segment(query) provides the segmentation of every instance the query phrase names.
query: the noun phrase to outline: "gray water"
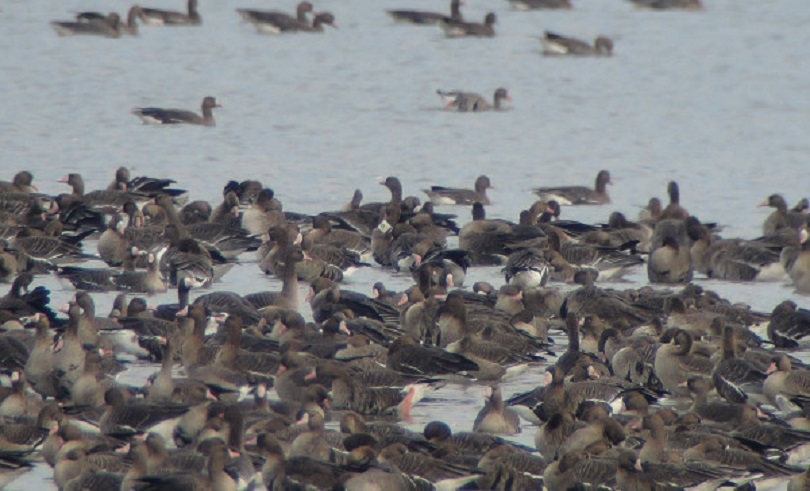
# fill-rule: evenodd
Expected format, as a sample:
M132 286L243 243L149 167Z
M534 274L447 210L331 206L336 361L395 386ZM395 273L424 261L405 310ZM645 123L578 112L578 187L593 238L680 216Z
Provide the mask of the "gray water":
M782 192L791 204L807 193L810 74L806 46L810 45L810 6L804 0L707 0L704 12L647 12L621 0L575 0L576 8L568 12L512 12L505 0L468 0L464 16L479 21L490 10L498 14L497 38L446 40L439 28L394 24L383 9L409 7L444 11L445 1L403 0L380 2L322 0L314 7L335 13L339 29L317 34L260 36L233 11L237 7L294 9L296 1L201 1L202 27L142 28L139 38L58 37L47 22L85 10L125 12L131 4L116 0L0 0L0 179L9 179L19 169L31 169L42 192L67 192L56 179L73 170L83 173L89 189L107 186L117 166L126 165L134 174L174 178L195 198L218 202L225 180L254 178L273 188L287 210L313 213L342 206L359 186L368 200L387 200L387 191L376 183L389 174L400 177L406 193L424 197L420 189L435 184L469 187L478 174L488 174L494 183L488 215L512 219L533 201L532 186L591 183L600 168L612 171L611 206L566 208L563 217L588 222L605 221L610 211L619 210L632 217L651 196L665 197L666 183L673 178L681 184L682 204L702 219L721 223L725 236L756 237L770 209L756 207L769 193ZM417 405L408 426L418 430L431 419L446 419L457 430L469 430L481 402L481 387L443 387L432 401ZM214 95L226 106L216 111L216 128L143 126L129 111L138 105L197 109L204 95ZM538 38L545 29L589 39L601 33L615 38L615 56L609 59L563 59L542 57ZM459 115L442 111L436 88L470 90L489 96L499 86L507 87L514 101L511 111ZM786 283L735 284L697 279L728 298L767 312L786 297L807 305ZM244 262L231 271L217 287L244 293L281 287L277 281L261 275L254 263ZM410 285L411 278L368 268L351 277L345 287L367 293L378 278L395 290ZM503 385L506 396L536 386L540 366ZM51 481L47 466L24 476L10 488L27 489ZM52 289L55 304L73 295L51 277L36 278ZM477 279L503 282L494 268L473 269L468 284ZM96 295L99 313L107 311L113 295ZM625 287L646 284L646 273L640 269ZM143 5L182 9L185 2L177 0ZM517 440L531 444L534 429L526 425ZM149 299L156 304L172 300L172 292ZM466 222L469 209L449 208Z

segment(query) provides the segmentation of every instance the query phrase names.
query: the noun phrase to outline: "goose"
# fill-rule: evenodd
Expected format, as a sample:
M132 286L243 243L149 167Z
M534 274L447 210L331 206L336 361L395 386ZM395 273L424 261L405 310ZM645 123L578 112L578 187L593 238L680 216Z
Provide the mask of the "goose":
M737 356L734 330L733 326L728 325L723 327L722 348L721 357L712 371L712 380L719 395L731 403L744 403L748 398L747 391L761 392L762 385L767 375L748 360Z
M440 24L447 37L455 38L471 36L480 37L495 37L495 32L493 26L497 21L497 17L495 13L489 12L485 17L483 23L477 23L460 21L452 19L448 17L441 19Z
M638 7L656 10L703 10L702 0L628 0Z
M779 348L799 348L804 341L802 341L810 332L810 311L806 309L800 308L792 300L786 300L775 306L771 314L770 320L767 326L767 333L770 340Z
M562 55L573 56L612 56L613 48L613 41L609 38L605 36L598 36L592 46L584 41L574 38L561 35L547 30L543 39L543 54L549 56L558 56Z
M655 283L688 283L693 279L694 270L685 221L677 219L665 219L657 222L651 242L651 251L647 267L648 279Z
M96 19L89 21L52 21L51 25L56 31L59 36L86 35L95 35L116 38L120 37L121 32L120 25L120 16L113 12L103 19Z
M212 109L216 107L222 107L213 96L205 96L201 104L202 116L191 111L179 109L164 109L153 107L145 107L133 109L132 113L139 117L145 124L189 124L213 127L215 124Z
M486 175L481 175L476 180L474 184L474 190L434 186L424 191L435 205L445 204L466 205L471 205L476 202L480 202L484 205L489 205L490 201L486 195L486 190L492 188L490 180Z
M158 424L166 420L177 418L188 411L188 406L182 405L158 405L142 402L127 402L119 388L109 388L104 395L104 401L107 406L99 423L99 429L105 436L128 437L140 433L145 433Z
M796 396L805 396L810 395L810 371L804 370L796 370L792 369L792 363L789 357L785 354L778 354L773 357L770 367L768 369L768 376L763 383L763 391L765 395L771 402L776 403L777 396L782 395L789 397Z
M783 248L779 256L779 263L786 272L793 284L799 292L806 293L810 292L810 241L807 240L808 234L808 230L805 226L800 233L800 245L790 245Z
M296 15L292 16L283 12L275 11L247 9L236 9L245 21L252 23L256 27L257 31L262 33L279 34L284 32L297 31L308 24L309 20L306 15L313 12L313 5L308 1L301 1L296 8Z
M670 200L670 201L666 208L661 213L659 220L671 219L684 220L689 216L688 211L680 205L680 197L679 186L676 181L671 181L668 183L667 190Z
M314 16L314 17L311 25L304 25L299 29L303 32L317 33L324 31L324 25L327 25L335 29L339 28L335 22L335 18L333 14L329 12L321 12Z
M693 337L689 332L681 329L674 328L664 333L661 340L667 344L661 344L656 352L654 366L656 375L661 381L665 389L676 394L683 394L687 392L680 386L693 376L708 376L713 368L713 364L708 358L692 353Z
M567 9L574 8L570 0L509 0L510 4L517 10L546 9Z
M142 8L140 16L142 20L145 24L156 25L160 26L165 25L201 25L202 19L197 10L198 0L188 0L187 5L187 13L150 8Z
M395 21L423 25L430 25L439 23L447 15L440 13L427 11L396 9L390 9L386 11ZM454 21L463 21L463 17L460 10L460 6L465 2L462 0L451 0L450 5L450 18Z
M5 181L0 181L0 193L28 193L37 192L38 188L33 183L34 175L29 171L20 171L14 175L11 182Z
M437 90L437 93L444 102L444 108L448 110L460 112L478 112L503 109L503 101L512 101L507 89L501 87L496 90L493 96L493 103L491 104L483 97L477 93L457 91L449 91Z
M609 203L610 199L606 189L606 185L611 184L610 172L606 170L600 170L596 177L594 188L590 188L583 186L568 186L546 187L535 188L533 192L546 202L554 200L561 205L573 205L602 204Z
M504 405L500 387L496 385L493 387L488 387L484 394L486 401L484 406L479 412L475 419L473 426L473 431L478 432L502 435L512 435L521 432L519 417L517 413L512 409Z

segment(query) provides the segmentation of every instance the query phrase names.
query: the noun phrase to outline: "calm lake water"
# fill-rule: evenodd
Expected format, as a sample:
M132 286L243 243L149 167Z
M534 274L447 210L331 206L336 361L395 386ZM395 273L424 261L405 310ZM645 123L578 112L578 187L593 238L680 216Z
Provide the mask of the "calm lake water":
M810 151L810 80L806 46L810 45L810 6L804 0L707 0L704 12L647 12L621 0L575 0L576 9L563 12L510 10L507 0L469 0L463 11L467 18L480 21L488 10L498 13L497 38L447 40L439 28L394 24L384 8L409 7L445 11L445 1L404 0L368 3L360 0L315 0L315 9L334 12L339 28L319 34L260 36L233 11L236 7L295 9L295 1L201 1L202 27L142 28L139 38L58 37L47 22L87 10L125 12L131 4L116 0L0 0L0 93L4 94L0 122L0 179L9 179L19 169L31 169L42 192L66 192L56 180L68 172L82 172L90 189L106 186L118 166L126 165L137 175L172 177L196 199L219 200L225 180L254 178L273 188L287 210L313 213L342 206L359 187L368 200L386 200L387 191L376 183L388 174L400 177L406 193L424 197L420 190L432 184L469 187L478 174L489 174L494 185L488 216L513 219L533 201L532 186L591 183L599 169L609 169L613 177L611 206L564 209L564 217L589 222L605 221L610 211L619 210L633 217L652 195L664 198L667 181L679 181L683 205L703 220L722 223L726 237L756 237L769 210L756 205L773 192L783 193L791 205L807 193L807 156ZM452 427L467 431L482 404L481 388L445 387L430 401L415 407L411 428L453 413ZM180 107L197 110L204 95L215 95L225 106L215 112L216 128L143 126L129 111L136 106ZM538 38L545 29L592 40L599 33L615 39L615 56L608 59L563 59L542 57ZM459 115L441 111L436 88L476 91L488 97L499 86L507 87L514 101L511 111ZM787 297L804 306L810 303L786 284L734 284L696 279L726 297L767 311ZM217 287L244 293L281 287L248 261L232 270ZM397 290L409 285L411 278L368 268L351 277L346 287L367 293L379 278ZM29 489L52 483L48 467L25 475L9 489ZM535 387L542 366L504 384L505 395ZM65 302L72 294L51 277L36 280L52 288L54 302ZM468 285L477 279L503 282L496 269L473 269ZM184 0L167 1L142 6L183 9ZM99 313L108 311L112 295L96 295ZM517 439L531 445L534 429L526 425ZM626 286L635 287L647 282L641 269ZM171 293L150 299L155 304L171 300ZM466 221L469 209L450 209Z

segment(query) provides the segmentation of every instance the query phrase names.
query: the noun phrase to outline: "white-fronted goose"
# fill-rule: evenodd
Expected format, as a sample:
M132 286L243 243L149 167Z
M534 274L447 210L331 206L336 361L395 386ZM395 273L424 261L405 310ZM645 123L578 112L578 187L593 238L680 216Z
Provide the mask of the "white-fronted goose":
M232 476L224 469L229 459L228 447L220 442L216 442L211 444L206 473L191 473L186 470L176 471L168 470L164 473L150 476L144 476L136 480L138 489L157 491L191 490L196 491L233 491L237 490L237 484Z
M754 364L747 359L738 357L736 352L735 333L734 327L727 325L723 329L721 358L716 364L712 372L712 381L719 395L730 402L743 403L748 399L747 391L761 392L762 384L767 375Z
M28 171L20 171L14 175L11 182L5 181L0 181L0 193L28 193L37 192L38 188L33 183L34 178L32 173Z
M492 187L490 180L487 176L481 175L476 180L474 184L474 190L455 188L451 188L440 186L434 186L424 191L435 205L449 204L460 205L471 205L477 201L485 205L489 205L490 201L486 195L486 190Z
M454 20L448 17L444 18L439 22L447 37L453 38L474 36L477 37L495 37L494 25L497 21L497 17L495 13L490 12L485 17L483 23L479 23L459 21Z
M409 335L403 335L391 345L387 359L388 368L410 374L424 376L461 373L478 370L480 366L461 355L448 352L439 348L429 347L420 345L417 340Z
M505 406L499 385L487 389L484 394L486 401L484 406L479 412L475 419L473 426L473 432L507 435L512 435L521 432L519 417L517 413L511 408Z
M244 20L253 24L260 33L277 34L292 31L297 31L310 23L307 14L313 12L313 5L308 1L302 1L297 6L295 16L290 15L279 11L271 10L237 9L237 12L241 15Z
M765 394L771 402L775 402L778 395L783 395L788 397L800 395L805 396L810 395L810 371L804 370L793 370L790 358L785 354L776 354L768 370L768 376L763 383L763 390Z
M767 489L780 482L784 482L785 478L793 474L798 474L802 469L786 465L766 458L763 454L739 448L732 448L723 444L719 436L710 436L697 445L687 449L683 453L684 463L710 463L723 465L734 469L745 470L755 469L765 476L756 480L757 487Z
M396 442L381 450L378 456L378 461L397 468L405 474L410 474L435 483L446 480L452 480L462 479L462 481L456 481L454 487L461 487L464 479L474 480L477 470L472 466L466 466L460 463L450 464L441 459L419 452L411 452L403 442Z
M201 25L202 19L197 10L198 0L188 0L187 5L187 14L182 12L149 8L141 8L140 17L145 24L156 25Z
M515 252L509 255L507 262L502 271L505 275L505 279L508 284L515 285L522 289L528 289L540 286L545 286L549 278L549 267L550 265L542 251L534 248L527 248Z
M142 120L146 124L189 124L207 126L215 126L212 109L216 107L222 107L214 97L207 96L203 99L201 107L202 111L202 116L190 111L179 109L164 109L152 107L136 108L131 111Z
M771 236L775 234L782 228L790 228L795 230L799 230L808 224L808 215L800 211L788 210L788 206L783 196L779 194L774 194L769 196L766 200L759 204L760 207L771 207L775 210L768 216L763 224L763 234L766 236Z
M609 38L605 36L598 36L592 45L582 40L561 35L547 30L542 40L543 46L543 54L549 56L611 56L613 51L613 41Z
M553 461L559 457L559 451L565 441L572 434L578 429L584 426L584 422L576 421L573 415L567 412L558 412L550 418L538 428L534 438L535 446L538 452L549 461Z
M329 12L321 12L314 16L313 20L311 25L303 25L300 29L300 31L314 33L324 31L324 26L327 25L335 29L339 28L335 22L335 18L333 14Z
M390 9L386 12L396 21L422 25L436 24L447 16L441 13L436 12L413 10ZM450 18L455 21L463 21L463 17L460 11L460 5L464 3L463 0L451 0L450 5Z
M242 216L242 227L253 235L261 235L267 233L270 228L274 226L282 225L284 221L284 217L280 203L275 197L274 191L269 188L264 188L257 194L256 198Z
M128 437L140 433L148 432L151 427L165 420L181 416L188 411L188 406L182 405L158 405L141 402L126 401L120 389L112 388L105 391L104 398L107 407L101 418L99 428L102 433L109 436Z
M366 237L359 233L351 230L333 229L332 225L328 218L324 215L317 215L313 217L312 226L312 230L304 237L303 242L304 246L308 247L309 243L330 245L345 249L359 256L368 253L370 246L369 241Z
M733 281L778 280L784 277L785 268L780 263L780 254L773 248L756 241L750 241L739 239L720 239L712 236L707 227L700 223L696 217L691 216L686 219L688 235L693 242L690 251L695 271L705 274L711 278L724 279Z
M690 377L684 385L687 387L693 399L693 404L690 410L699 416L703 422L708 422L716 426L722 425L724 429L733 429L739 426L743 422L745 403L732 403L725 401L708 401L708 392L713 388L705 378L701 377Z
M505 88L498 88L495 92L493 98L493 103L491 104L483 97L476 93L456 91L447 91L437 90L437 94L442 98L445 109L460 112L477 112L502 109L503 101L511 101L511 98Z
M790 465L798 465L806 459L810 450L810 432L795 429L779 423L767 423L759 421L757 408L752 405L746 405L742 414L737 428L730 435L752 449L764 448L772 448L787 453L786 463Z
M113 12L103 19L95 19L88 21L52 21L51 24L59 36L78 35L96 35L114 38L119 38L121 33L120 24L120 16Z
M773 310L771 314L767 329L768 336L778 348L797 348L805 337L810 335L810 311L806 309L800 308L792 300L785 300L776 306Z
M332 382L332 404L335 409L351 410L362 415L396 415L402 417L408 417L414 404L418 402L429 388L428 384L416 383L409 383L403 387L398 385L389 385L383 380L373 382L347 373L341 368L332 371L336 376Z
M614 479L616 473L617 465L616 460L592 457L583 451L576 451L564 455L558 460L550 464L544 472L544 487L550 490L566 490L574 488L578 485L587 485L595 487Z
M702 0L628 0L638 7L656 10L703 10Z
M545 228L548 232L547 249L544 254L549 263L555 270L563 273L565 281L572 281L578 271L593 273L600 279L613 280L621 279L629 270L642 264L643 260L632 251L633 242L626 243L617 247L597 246L570 238L563 230L555 226Z
M78 335L78 331L82 309L75 303L71 302L68 310L69 320L64 332L54 348L55 356L53 377L56 379L57 391L62 398L69 395L73 384L83 375L85 357L83 347Z
M687 283L691 281L694 271L685 222L678 219L666 219L659 221L656 225L651 243L652 251L649 258L647 269L649 281L656 283Z
M670 219L685 220L689 215L688 211L680 205L680 195L678 182L673 181L668 182L667 190L670 201L666 208L661 213L659 219L662 220Z
M38 393L44 397L55 397L57 394L54 377L52 375L56 359L53 350L53 335L50 331L50 325L46 316L42 315L37 318L35 340L24 369L25 376L31 385Z
M547 9L567 9L574 8L570 0L509 0L510 3L515 9L520 10Z
M569 186L547 187L536 188L532 191L539 196L542 200L549 201L555 201L562 205L573 205L602 204L609 203L610 199L605 187L611 183L610 174L607 170L602 170L597 174L594 188L590 188L583 186Z
M587 424L579 428L568 436L559 450L560 454L562 455L575 451L584 451L593 444L599 442L606 442L608 446L618 445L625 440L625 433L620 423L615 419L610 417L606 409L602 406L598 405L594 405L587 411L583 419Z
M780 254L780 263L799 292L806 293L810 292L810 241L807 240L808 234L808 230L805 226L800 232L799 245L790 245L783 248Z
M689 332L681 329L674 329L664 333L662 340L663 344L657 349L654 366L656 374L661 381L665 389L674 393L685 394L684 389L680 386L693 376L708 376L713 368L713 364L708 358L692 353L693 337Z
M130 35L138 35L138 28L136 20L141 14L141 10L139 6L135 5L130 8L127 16L127 20L125 24L120 23L120 19L117 28ZM110 19L105 15L98 12L80 12L76 14L76 20L80 22L96 22L103 21L110 22Z

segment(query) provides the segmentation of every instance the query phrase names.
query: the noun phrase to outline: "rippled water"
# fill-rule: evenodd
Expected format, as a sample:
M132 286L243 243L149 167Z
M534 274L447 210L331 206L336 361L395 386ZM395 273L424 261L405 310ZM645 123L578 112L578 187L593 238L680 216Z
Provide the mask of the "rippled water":
M174 176L193 198L217 201L225 180L255 178L274 188L287 210L314 212L341 207L358 186L370 201L388 199L379 177L399 175L407 194L421 195L420 188L433 184L469 186L480 173L492 177L490 216L513 218L532 201L531 186L591 182L599 168L612 171L611 206L565 209L565 217L589 222L604 221L614 208L631 216L653 195L664 197L667 180L680 181L683 205L702 219L722 223L727 236L756 237L769 210L755 207L769 194L781 191L792 204L807 192L810 72L806 68L810 8L803 0L706 0L705 12L646 12L620 0L577 0L575 10L563 12L516 12L503 0L469 0L463 13L474 20L491 10L498 12L497 38L447 40L438 28L395 25L385 14L384 7L446 8L443 1L402 0L371 3L358 0L318 0L315 9L333 11L340 28L317 35L264 36L240 21L234 7L294 9L294 1L201 1L202 28L142 28L139 38L110 39L87 37L58 38L47 22L81 10L125 11L130 4L115 0L0 0L0 91L3 101L0 122L1 179L9 179L17 169L30 169L43 192L65 192L55 180L70 171L81 171L90 189L107 185L118 165L130 166L134 175ZM450 387L415 409L411 427L451 414L454 429L467 430L482 403L480 387ZM144 105L196 109L203 95L216 95L226 107L216 111L217 128L142 126L129 109ZM590 39L601 33L615 38L615 57L608 59L555 59L541 57L538 36L546 29ZM477 91L489 97L498 86L508 87L515 103L511 111L472 115L440 112L436 88ZM808 304L784 284L735 284L698 280L729 298L768 311L787 296ZM251 262L234 268L218 287L243 293L281 287L276 280L265 278ZM372 282L381 278L394 289L407 286L412 280L375 269L358 271L346 287L368 293ZM504 385L506 395L535 386L539 367ZM25 476L11 488L29 489L51 475L48 468ZM72 295L50 277L36 279L52 288L55 303ZM474 269L469 278L501 281L496 269ZM97 295L98 312L108 310L112 295ZM639 270L627 287L646 283L646 272ZM531 444L533 428L526 427L518 439ZM182 8L182 0L147 6ZM170 300L171 293L151 299L155 304ZM455 209L466 221L468 209Z

